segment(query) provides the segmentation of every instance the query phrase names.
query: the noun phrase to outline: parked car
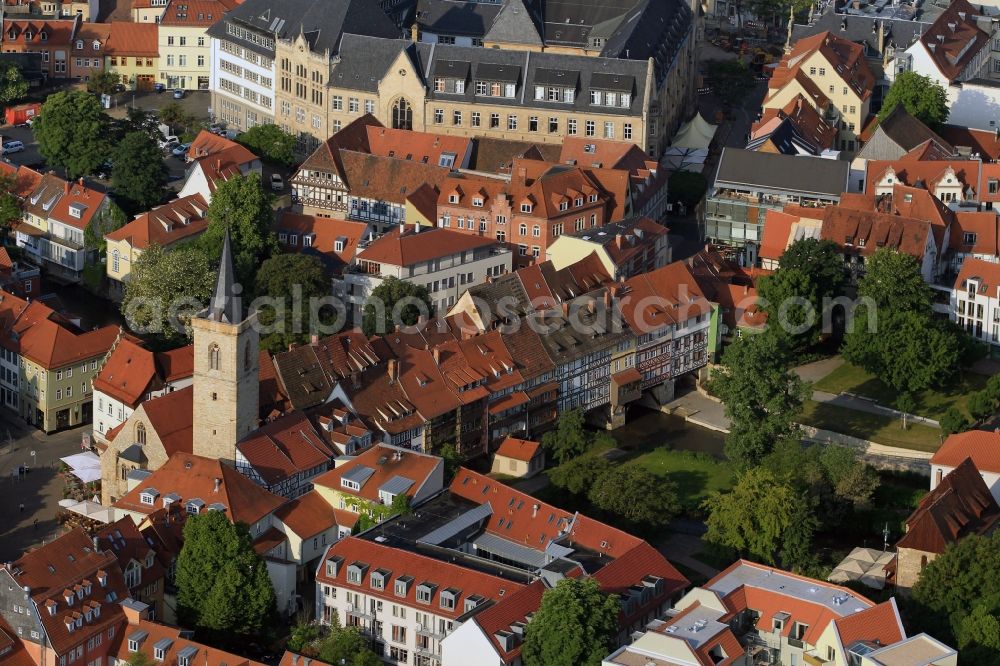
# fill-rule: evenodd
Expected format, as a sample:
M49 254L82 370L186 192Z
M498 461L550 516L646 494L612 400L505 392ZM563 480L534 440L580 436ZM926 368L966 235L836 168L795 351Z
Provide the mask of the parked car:
M179 138L174 135L169 135L163 140L159 142L159 146L163 149L171 149L180 143Z
M116 93L122 93L126 91L126 87L123 83L118 83L113 86L113 92Z
M14 128L28 128L32 127L35 119L33 118L28 118L28 119L20 123L13 125Z
M190 143L176 145L171 152L176 157L184 157L190 147Z
M214 123L209 126L208 131L214 134L222 136L226 133L225 125L221 123Z
M182 89L175 89L173 92L173 98L176 99L183 99L185 96L185 91Z
M284 189L284 185L282 177L278 173L272 174L270 179L271 187L272 191L280 192Z
M2 154L10 154L23 151L25 148L23 142L16 140L13 140L2 143Z
M155 92L159 93L163 93L166 89L166 85L162 83L155 83L154 88Z
M98 167L97 177L102 180L107 180L110 178L113 167L113 163L111 160L107 160Z

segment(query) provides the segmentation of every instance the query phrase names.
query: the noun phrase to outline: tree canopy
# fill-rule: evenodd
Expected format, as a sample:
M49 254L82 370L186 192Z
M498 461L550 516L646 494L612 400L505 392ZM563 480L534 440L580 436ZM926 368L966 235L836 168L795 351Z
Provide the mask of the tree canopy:
M735 551L741 556L748 556L757 561L786 568L801 568L811 560L812 535L819 526L808 497L796 490L790 483L782 481L765 467L755 467L742 472L731 492L713 494L702 504L708 513L707 524L708 530L703 538L706 542Z
M126 287L122 309L131 328L155 334L166 342L179 344L191 339L190 317L208 302L214 286L215 273L204 254L194 245L181 246L168 252L156 245L150 245L134 263Z
M93 95L79 91L60 91L49 96L43 106L40 115L34 122L33 133L38 143L38 148L48 165L64 168L70 180L93 173L109 156L110 150L109 132L110 123L99 102Z
M17 186L17 179L15 174L0 173L0 234L5 235L11 228L13 224L21 219L23 214L23 206L21 201L15 193Z
M970 652L993 649L991 656L995 656L998 636L996 629L1000 616L1000 531L987 537L971 534L950 546L923 569L912 591L914 606L910 613L912 621L921 629L950 644L957 643L964 659L967 648ZM969 663L987 663L972 659Z
M573 409L560 414L556 428L544 434L541 443L550 458L560 463L564 463L585 453L599 443L608 441L610 435L589 430L585 426L583 414L579 409Z
M274 219L271 196L262 189L260 175L252 171L247 175L233 177L217 186L207 212L208 224L206 231L199 237L198 242L207 256L214 262L220 258L227 228L231 235L231 245L237 278L247 293L254 287L254 278L261 263L278 250L276 237L272 230Z
M27 95L29 86L17 66L12 63L0 64L0 105L8 105L18 101Z
M589 456L585 457L574 457L565 462L546 471L549 481L556 487L578 496L586 495L595 483L611 466L610 462L603 456Z
M289 254L276 254L262 263L256 276L255 293L258 297L267 297L275 301L259 311L259 322L265 327L274 327L273 332L262 332L261 347L273 352L284 350L291 344L300 344L307 341L312 333L317 333L320 323L327 323L333 316L324 311L327 316L321 321L312 317L309 299L325 297L331 295L331 284L318 257L309 255L293 253Z
M540 607L527 626L521 653L525 666L600 666L602 659L613 649L618 631L619 604L615 597L604 593L593 577L575 579L567 578L558 582L556 586L544 592Z
M237 137L237 141L258 156L269 162L287 166L292 164L295 160L294 152L296 143L296 137L274 124L264 124L255 126L242 133Z
M676 484L668 479L660 478L640 465L615 465L596 478L589 491L589 498L597 508L612 514L637 528L663 527L679 514L681 509Z
M265 562L253 549L253 540L245 524L232 524L224 512L211 511L188 517L183 530L184 540L176 565L177 615L181 624L204 632L217 639L237 641L242 637L258 636L268 631L276 615L276 599Z
M886 95L878 117L880 121L888 117L897 105L902 105L908 113L932 128L944 123L949 113L947 94L943 86L929 78L913 71L907 71L897 75L895 80Z
M111 182L115 193L122 207L129 213L133 215L149 210L162 201L164 193L163 187L166 182L168 173L163 160L163 155L156 142L143 132L127 132L114 149L112 159L114 164Z
M99 95L109 95L115 92L116 86L120 84L119 75L107 70L102 70L91 74L86 86L88 92Z
M799 432L794 420L799 413L808 394L808 385L787 369L792 357L784 338L769 332L763 334L742 336L728 346L722 357L722 364L712 376L711 389L725 402L725 413L732 423L725 445L726 456L739 467L748 467L758 464L773 448L776 443L785 439L797 439Z
M329 629L327 635L315 643L318 658L327 664L349 666L382 666L383 662L371 651L369 639L362 635L356 627L341 627L336 616Z
M434 312L427 287L390 276L372 290L363 308L362 321L362 330L366 336L381 335L393 330L396 324L411 326L417 324L421 315L432 316ZM395 321L394 313L398 307L399 321Z
M930 313L933 299L933 292L920 274L920 267L915 257L890 248L880 248L866 263L864 277L859 281L858 290L859 297L870 299L878 308L892 308L900 310L909 310L921 313Z

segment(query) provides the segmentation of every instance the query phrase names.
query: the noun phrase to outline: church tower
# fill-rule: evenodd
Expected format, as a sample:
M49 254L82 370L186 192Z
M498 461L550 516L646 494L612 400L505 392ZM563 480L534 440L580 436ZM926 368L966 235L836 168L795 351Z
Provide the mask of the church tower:
M237 442L258 428L259 394L259 337L255 313L244 319L240 296L242 288L236 281L229 234L227 230L215 289L208 307L192 319L194 354L193 399L193 453L211 458L234 461Z

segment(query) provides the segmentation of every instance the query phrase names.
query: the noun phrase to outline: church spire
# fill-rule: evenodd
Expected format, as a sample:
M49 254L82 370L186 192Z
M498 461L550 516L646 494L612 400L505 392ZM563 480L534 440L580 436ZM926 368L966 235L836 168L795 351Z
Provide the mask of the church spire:
M233 324L239 323L242 319L242 310L238 295L241 289L237 290L239 284L236 280L235 271L231 249L231 242L229 229L227 228L223 246L219 270L215 287L209 306L202 314L205 319Z

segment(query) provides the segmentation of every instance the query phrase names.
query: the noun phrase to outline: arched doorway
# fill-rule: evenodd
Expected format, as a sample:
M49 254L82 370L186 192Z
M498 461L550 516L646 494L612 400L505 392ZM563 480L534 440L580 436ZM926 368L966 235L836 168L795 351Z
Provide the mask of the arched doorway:
M412 108L408 101L404 98L399 98L392 104L392 128L397 129L412 130Z

